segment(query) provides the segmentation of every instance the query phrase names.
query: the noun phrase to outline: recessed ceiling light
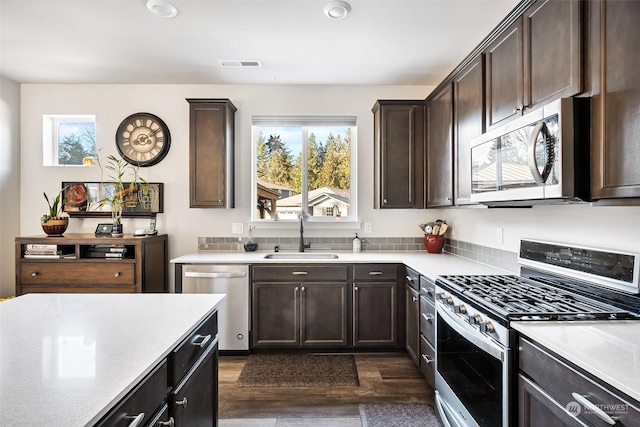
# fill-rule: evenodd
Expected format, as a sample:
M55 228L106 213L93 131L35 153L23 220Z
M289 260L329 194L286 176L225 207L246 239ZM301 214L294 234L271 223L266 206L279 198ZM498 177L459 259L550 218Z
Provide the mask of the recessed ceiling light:
M332 1L324 7L324 14L328 17L332 19L341 19L347 16L351 9L350 4L344 1Z
M146 4L148 9L154 14L159 17L166 18L172 18L177 16L177 10L175 6L168 2L164 0L148 0Z

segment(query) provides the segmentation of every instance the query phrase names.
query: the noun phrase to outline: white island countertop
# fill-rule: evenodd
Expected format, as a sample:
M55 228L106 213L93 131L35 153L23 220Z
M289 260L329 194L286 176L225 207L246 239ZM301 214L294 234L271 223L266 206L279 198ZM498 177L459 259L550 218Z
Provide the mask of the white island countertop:
M4 426L92 426L182 341L203 320L214 310L224 296L219 294L199 295L175 294L28 294L0 303L0 424Z
M510 322L511 326L524 335L535 341L594 376L640 402L640 343L637 339L640 335L640 322L636 320L608 321L564 321L556 322L552 321Z
M326 253L334 253L339 257L335 259L265 259L266 252L234 252L203 251L195 253L188 254L172 259L170 263L195 264L258 264L323 263L397 263L404 264L434 281L438 275L447 275L454 274L463 275L472 274L476 275L493 274L514 274L514 273L451 254L431 254L423 251L409 252L368 252L364 251L359 253L326 251ZM305 253L313 254L314 250ZM284 255L287 252L279 252Z

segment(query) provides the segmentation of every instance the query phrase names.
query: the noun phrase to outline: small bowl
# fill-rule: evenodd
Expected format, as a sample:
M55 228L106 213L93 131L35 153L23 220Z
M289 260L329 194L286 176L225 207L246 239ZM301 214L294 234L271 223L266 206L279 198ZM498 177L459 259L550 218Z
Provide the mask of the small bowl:
M245 243L244 246L245 251L248 252L252 252L257 250L258 246L258 244L256 243Z

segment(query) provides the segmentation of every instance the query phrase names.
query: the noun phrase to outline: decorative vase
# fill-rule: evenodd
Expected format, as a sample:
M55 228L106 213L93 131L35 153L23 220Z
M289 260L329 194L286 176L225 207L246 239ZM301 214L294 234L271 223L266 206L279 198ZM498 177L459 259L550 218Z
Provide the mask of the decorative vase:
M66 230L68 226L69 222L69 217L53 217L45 222L41 221L41 225L44 232L49 236L59 236L63 234Z
M445 243L444 235L436 235L424 234L424 242L428 253L436 254L441 253Z

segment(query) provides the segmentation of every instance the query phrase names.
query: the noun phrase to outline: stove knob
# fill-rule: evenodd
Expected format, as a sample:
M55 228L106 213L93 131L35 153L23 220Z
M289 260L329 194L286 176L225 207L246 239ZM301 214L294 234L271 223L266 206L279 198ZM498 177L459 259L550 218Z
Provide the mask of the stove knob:
M461 304L455 307L455 312L459 313L464 314L467 312L466 306L463 304Z
M491 333L495 332L495 328L491 322L490 321L486 321L486 322L480 324L480 326L481 332L486 333Z
M445 303L446 301L446 304L450 305L454 305L454 301L452 297L447 297Z
M478 314L474 314L476 315L469 315L468 319L470 324L480 324L482 321L482 317Z
M448 296L445 292L441 292L437 294L437 298L441 300L444 300L448 298Z

